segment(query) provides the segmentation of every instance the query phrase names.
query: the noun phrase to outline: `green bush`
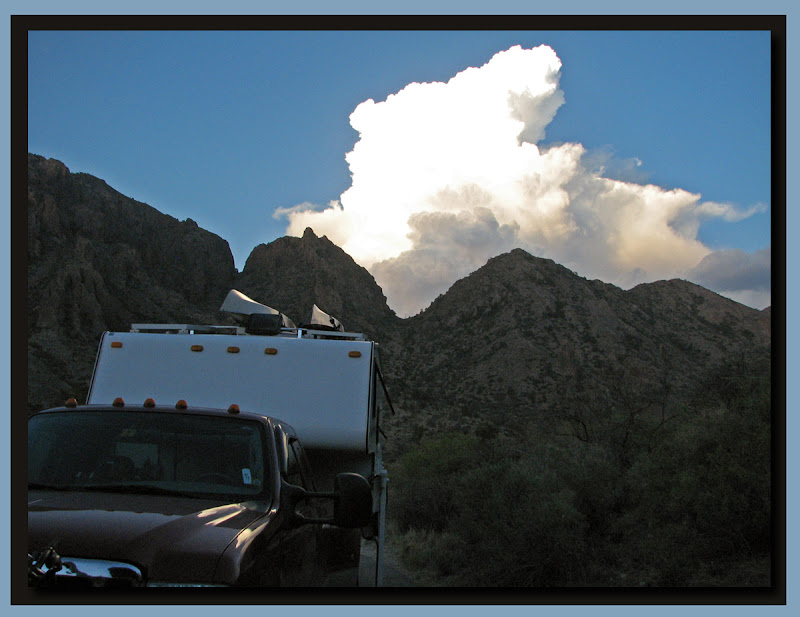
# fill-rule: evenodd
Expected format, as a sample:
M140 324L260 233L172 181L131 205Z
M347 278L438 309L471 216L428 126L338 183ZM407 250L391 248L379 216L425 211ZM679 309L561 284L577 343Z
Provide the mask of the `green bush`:
M770 451L770 426L749 390L740 402L730 398L717 409L687 410L682 422L671 430L648 454L639 456L626 477L629 501L618 524L620 535L627 534L627 556L637 555L636 567L644 567L654 572L654 584L667 585L709 584L713 563L754 560L769 551L771 534Z
M475 436L452 433L435 438L424 438L418 447L405 454L392 468L389 511L401 531L412 529L443 530L459 505L456 490L459 476L469 469L482 463L478 448L479 441Z
M487 441L464 435L447 435L438 439L424 441L419 448L403 457L393 469L393 489L389 513L405 537L405 558L410 565L425 564L449 584L472 586L545 586L579 582L584 576L582 564L586 553L586 517L579 509L575 491L563 482L556 468L560 464L552 448L535 453L511 450L509 441L500 437Z
M460 564L463 584L502 586L550 586L568 584L583 580L582 562L586 552L585 533L587 526L585 518L576 506L575 492L561 482L557 474L543 470L529 460L506 459L471 471L464 476L460 496L469 507L460 510L448 529L460 536L470 548L468 562Z
M478 424L475 435L453 433L425 439L393 464L388 512L407 566L425 570L436 583L445 585L518 587L525 586L706 586L769 585L771 530L770 456L771 414L769 372L733 362L702 379L693 399L655 430L644 425L641 440L621 458L614 442L586 441L548 434Z

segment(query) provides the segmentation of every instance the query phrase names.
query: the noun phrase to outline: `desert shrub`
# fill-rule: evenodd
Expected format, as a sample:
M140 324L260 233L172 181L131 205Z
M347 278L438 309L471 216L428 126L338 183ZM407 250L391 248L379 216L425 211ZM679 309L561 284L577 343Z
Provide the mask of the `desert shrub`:
M755 379L735 397L726 389L714 408L687 408L680 423L676 424L652 450L639 456L626 475L629 499L623 514L617 523L619 536L626 538L618 547L618 552L630 569L641 568L651 571L651 584L675 586L705 584L718 579L712 564L752 561L770 550L771 528L769 385ZM711 404L707 390L702 393L703 404Z
M480 464L479 441L477 437L456 433L450 433L434 438L424 438L416 448L406 453L392 468L389 509L393 520L403 532L413 528L442 531L461 505L457 496L458 477L467 470Z
M404 537L404 557L409 565L432 569L436 575L454 585L477 586L545 586L569 584L582 580L586 545L587 518L580 510L576 493L564 480L562 465L570 460L556 449L544 447L526 451L512 448L509 440L500 437L487 441L464 435L447 435L439 439L423 442L418 449L405 455L396 466L397 477L390 502L390 515Z
M560 468L563 480L572 488L576 496L576 505L586 518L592 529L598 532L605 529L607 521L612 517L624 491L623 479L617 457L609 448L601 444L585 443L573 443L568 446L562 444L558 450L562 459Z
M617 442L597 440L584 441L565 435L487 429L479 424L475 435L447 434L424 440L393 464L388 514L396 526L407 565L425 569L439 584L471 586L709 586L768 585L771 536L770 450L771 414L769 372L737 363L717 369L701 381L693 399L670 413L668 422L639 427L642 438L621 457Z
M765 355L756 355L749 357L743 355L732 359L709 371L699 380L691 396L692 407L699 409L712 409L722 407L738 415L754 415L769 422L771 411L771 358Z
M587 521L576 506L574 491L563 484L558 475L526 460L504 460L472 470L464 476L459 497L471 507L460 510L448 529L460 536L470 548L468 562L460 564L463 584L501 586L551 586L569 584L582 579L581 563L586 551L585 534Z
M457 585L461 577L458 569L458 565L469 561L470 557L467 553L471 549L458 535L450 532L435 532L431 530L424 530L411 529L404 533L394 533L395 544L406 567L414 571L418 582L427 586L446 585Z

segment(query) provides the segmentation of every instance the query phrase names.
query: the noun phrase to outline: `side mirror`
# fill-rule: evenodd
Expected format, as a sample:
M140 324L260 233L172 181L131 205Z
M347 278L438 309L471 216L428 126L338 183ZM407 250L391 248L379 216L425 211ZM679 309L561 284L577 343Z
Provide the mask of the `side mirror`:
M370 522L372 517L372 491L369 482L361 475L354 473L340 473L335 477L334 484L335 501L334 506L334 524L341 527L350 528L358 528L367 526Z
M369 525L372 519L372 490L368 481L361 475L354 473L339 473L334 480L334 493L319 493L306 491L300 487L283 483L281 497L286 500L288 508L293 511L293 523L299 525L308 524L330 524L345 528L360 528ZM311 498L334 499L334 518L319 519L306 517L295 511L298 504L302 501Z

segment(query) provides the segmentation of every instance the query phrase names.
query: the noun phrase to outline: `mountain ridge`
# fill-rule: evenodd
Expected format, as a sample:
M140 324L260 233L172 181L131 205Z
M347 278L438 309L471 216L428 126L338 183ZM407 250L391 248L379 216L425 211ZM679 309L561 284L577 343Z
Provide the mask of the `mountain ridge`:
M527 418L534 412L552 416L570 416L572 407L586 404L576 398L611 396L610 380L625 381L633 388L661 393L662 400L679 401L675 393L687 391L699 373L725 362L732 354L742 353L766 356L770 347L771 315L742 305L686 281L657 282L626 291L598 280L587 280L551 260L535 257L520 249L490 259L486 265L456 283L423 312L406 320L405 348L397 350L387 374L409 386L397 394L398 406L411 410L399 427L412 416L426 416L429 430L453 430L464 423L483 424L489 416L493 424L505 425L508 418ZM441 392L451 392L450 401L460 412L447 421L437 417ZM650 405L648 397L641 393L642 404ZM610 365L620 374L611 376ZM420 356L426 359L421 369Z
M302 237L283 237L254 248L240 273L234 266L228 242L189 220L180 221L124 196L90 174L73 174L60 162L28 154L28 412L62 403L67 396L85 396L101 331L128 329L131 322L218 323L226 318L217 310L230 287L287 314L297 323L305 321L313 303L342 321L349 331L362 331L381 344L384 369L398 413L386 420L390 455L430 432L445 430L520 430L548 417L552 423L601 398L608 404L621 382L640 393L655 392L664 399L677 400L699 375L736 354L770 355L771 311L751 309L685 280L659 281L624 290L598 280L588 280L549 259L536 257L519 248L489 259L485 265L455 283L416 316L398 318L371 274L331 241L307 228Z
M268 244L261 244L254 248L237 280L240 290L256 300L279 309L299 324L307 321L312 305L316 304L324 311L340 319L348 330L362 332L374 338L381 333L390 334L397 327L398 317L388 306L386 298L370 273L325 236L319 237L308 227L301 238L287 236L279 238ZM280 272L280 277L263 275Z

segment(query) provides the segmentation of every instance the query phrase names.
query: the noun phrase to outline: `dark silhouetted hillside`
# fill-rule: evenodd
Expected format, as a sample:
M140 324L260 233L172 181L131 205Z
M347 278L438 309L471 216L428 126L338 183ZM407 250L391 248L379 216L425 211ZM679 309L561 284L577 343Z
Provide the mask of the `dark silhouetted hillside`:
M92 175L72 173L60 162L29 154L28 221L28 337L30 410L60 404L66 396L85 396L100 334L105 330L126 330L135 322L217 323L225 319L216 310L231 287L283 312L299 324L308 319L313 303L341 320L350 331L362 331L381 343L384 368L399 413L386 421L393 434L386 445L390 455L427 433L454 427L470 431L482 426L514 431L543 419L569 418L626 390L631 398L650 406L679 397L699 374L738 354L769 354L771 312L753 310L686 281L659 281L626 291L596 280L590 281L553 262L517 249L489 260L485 266L456 283L419 315L402 320L395 315L372 276L336 245L308 229L301 238L287 236L254 248L242 272L237 274L227 242L190 221L180 221L122 195Z

